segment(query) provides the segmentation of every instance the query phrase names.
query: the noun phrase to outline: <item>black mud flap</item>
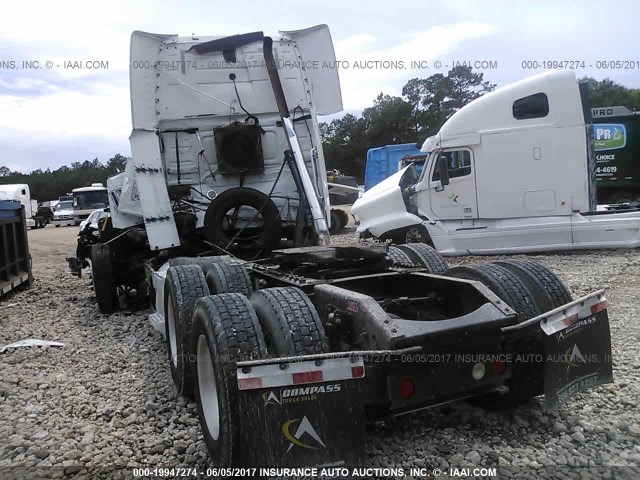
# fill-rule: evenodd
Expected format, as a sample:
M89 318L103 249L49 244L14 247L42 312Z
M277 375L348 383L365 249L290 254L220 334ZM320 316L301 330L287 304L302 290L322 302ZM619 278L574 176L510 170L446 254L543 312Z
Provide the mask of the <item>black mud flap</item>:
M545 350L545 370L544 374L545 408L549 410L555 409L580 392L599 385L613 382L610 332L606 301L601 294L580 302L549 316L539 323L545 334L544 344Z
M332 467L361 465L364 455L363 440L365 421L362 393L363 389L364 367L362 357L329 357L325 354L293 358L239 363L237 372L239 392L240 442L243 452L242 465L250 467Z

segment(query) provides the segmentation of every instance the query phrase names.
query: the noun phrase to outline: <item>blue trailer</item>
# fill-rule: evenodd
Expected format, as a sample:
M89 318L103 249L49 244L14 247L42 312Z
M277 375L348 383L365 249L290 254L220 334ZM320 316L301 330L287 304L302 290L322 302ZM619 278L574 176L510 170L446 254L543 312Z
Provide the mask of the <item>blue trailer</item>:
M388 145L380 147L369 149L367 153L365 172L365 190L368 190L375 185L395 173L401 168L412 162L415 162L416 171L419 173L425 157L420 151L420 146L415 143L405 143L407 144Z

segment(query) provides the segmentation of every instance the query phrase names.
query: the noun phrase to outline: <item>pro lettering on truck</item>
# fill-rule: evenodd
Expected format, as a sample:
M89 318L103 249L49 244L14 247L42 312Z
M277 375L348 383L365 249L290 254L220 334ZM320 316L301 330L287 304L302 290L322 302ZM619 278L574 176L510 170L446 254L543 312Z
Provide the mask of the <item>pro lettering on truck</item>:
M623 106L592 108L594 141L594 146L596 157L596 167L597 189L599 203L611 203L640 200L640 115Z

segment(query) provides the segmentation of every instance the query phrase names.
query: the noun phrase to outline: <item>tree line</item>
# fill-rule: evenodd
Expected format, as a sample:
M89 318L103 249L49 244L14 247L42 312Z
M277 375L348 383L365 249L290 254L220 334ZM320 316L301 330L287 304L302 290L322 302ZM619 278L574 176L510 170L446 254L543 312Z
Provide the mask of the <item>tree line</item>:
M485 80L482 73L474 73L469 66L456 66L445 75L438 74L425 78L413 78L404 85L400 96L392 96L381 93L375 99L372 106L364 110L361 115L346 114L342 118L320 124L324 153L328 169L337 169L346 174L355 176L359 182L363 181L367 149L386 145L415 142L421 145L426 138L436 133L450 116L469 102L495 89L496 85ZM589 85L590 102L593 107L622 105L634 110L640 110L640 89L629 89L608 79L598 81L588 76L579 80Z
M124 169L127 157L117 153L105 163L100 162L97 158L80 162L75 162L68 166L63 166L53 171L49 169L44 170L38 169L26 174L11 170L5 166L0 166L0 184L20 184L25 183L29 185L32 197L40 202L54 200L69 193L75 188L89 186L93 183L101 183L106 186L106 179Z
M363 181L367 149L385 145L416 142L421 144L428 136L435 134L450 116L469 102L495 89L496 85L484 79L483 74L474 72L467 66L457 66L445 74L437 74L424 78L412 78L403 86L400 97L381 93L374 99L372 106L365 108L360 115L348 113L342 117L319 125L327 168L339 170L345 174L355 176L359 181ZM75 188L99 182L105 184L107 178L124 169L126 158L118 152L104 164L97 159L73 163L53 171L37 169L27 174L10 170L4 166L0 166L0 183L26 183L30 185L32 196L40 201L56 199ZM585 76L580 80L589 84L591 106L596 107L623 105L633 110L640 110L640 89L629 89L608 79L600 81Z

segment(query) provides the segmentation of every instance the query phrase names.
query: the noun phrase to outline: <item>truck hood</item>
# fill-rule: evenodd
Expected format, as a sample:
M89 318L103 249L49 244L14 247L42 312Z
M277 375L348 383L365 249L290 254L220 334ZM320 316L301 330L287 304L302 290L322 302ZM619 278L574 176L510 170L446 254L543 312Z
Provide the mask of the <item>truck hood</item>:
M409 165L365 192L352 206L351 213L355 215L359 223L357 231L362 232L368 231L378 237L389 231L421 223L420 217L407 212L402 193L402 187L410 186L416 179L415 170Z
M54 211L54 216L71 215L73 214L73 209L62 209Z

